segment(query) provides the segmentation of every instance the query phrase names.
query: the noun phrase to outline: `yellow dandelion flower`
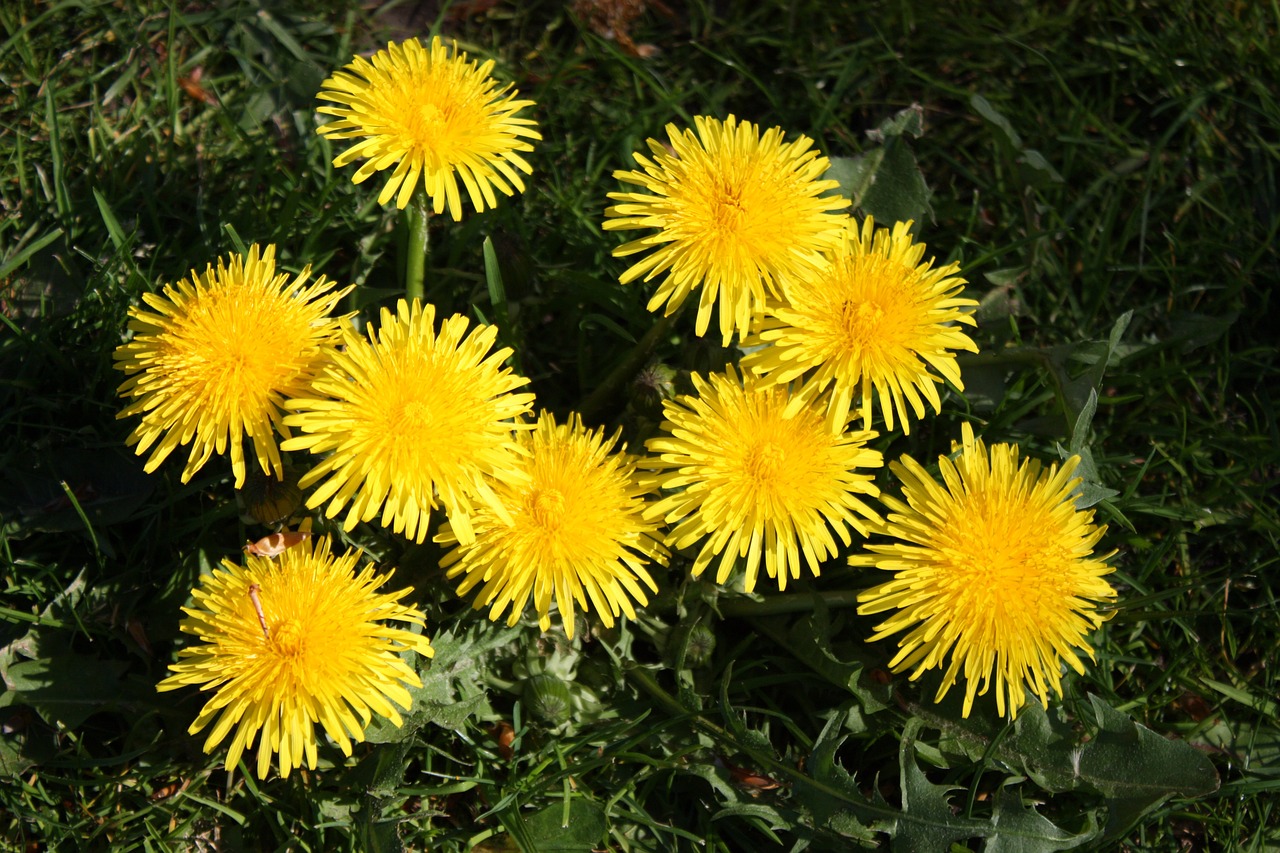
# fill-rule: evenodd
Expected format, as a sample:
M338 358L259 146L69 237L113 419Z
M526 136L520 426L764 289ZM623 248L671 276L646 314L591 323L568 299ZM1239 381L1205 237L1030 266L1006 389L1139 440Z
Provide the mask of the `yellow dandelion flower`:
M318 133L336 138L362 140L333 159L335 168L363 159L352 181L359 184L377 172L395 167L377 199L381 205L395 197L397 208L405 209L420 179L437 215L447 207L455 222L463 217L459 179L477 213L497 206L494 188L508 197L525 188L521 174L530 175L533 169L520 153L534 150L530 140L541 140L534 120L515 116L534 102L518 99L511 85L501 86L491 75L493 60L478 65L454 47L453 56L437 36L425 48L417 39L390 44L367 60L360 56L325 80L317 98L342 105L318 107L317 112L340 119L320 127Z
M506 511L506 518L482 507L473 520L475 539L471 545L459 545L451 524L445 524L435 541L454 548L440 561L450 578L465 574L457 592L463 596L483 582L474 604L476 610L489 606L489 619L496 621L510 607L509 626L517 623L531 595L543 631L551 627L550 608L554 596L567 636L573 637L575 604L585 612L594 609L607 628L620 613L635 619L632 599L643 606L649 601L641 583L655 593L658 587L644 566L650 562L665 564L667 556L655 523L643 517L648 488L640 483L633 455L612 452L619 436L606 440L602 431L585 430L576 415L562 426L544 411L534 429L517 436L526 453L519 461L528 477L525 482L500 484L494 488Z
M1047 706L1049 689L1062 696L1060 665L1064 661L1079 674L1085 672L1077 648L1095 660L1085 636L1111 616L1096 607L1115 598L1115 591L1102 577L1114 570L1104 562L1115 552L1096 559L1090 555L1107 528L1092 524L1093 512L1076 510L1073 497L1078 456L1044 471L1039 461L1020 460L1017 446L998 444L988 449L965 423L958 457L939 459L943 483L938 483L910 456L889 467L902 484L905 502L886 495L881 499L892 512L876 531L901 541L867 546L869 553L849 558L852 565L877 567L894 573L894 579L860 594L859 614L894 613L877 627L872 641L907 630L890 665L895 672L912 668L911 681L951 657L934 701L940 701L962 673L966 681L963 714L968 716L975 695L985 695L994 680L998 713L1014 718L1026 701L1027 687Z
M329 537L318 537L286 549L276 558L249 556L243 568L227 560L210 574L202 575L180 629L200 639L200 644L179 650L179 661L170 665L171 675L157 686L163 692L191 684L213 694L188 730L194 734L213 724L203 749L209 753L235 729L224 766L233 769L244 751L258 738L256 775L265 779L276 753L281 777L305 764L314 770L317 762L316 722L348 757L376 712L399 727L403 720L393 704L408 711L412 699L405 685L421 687L421 680L400 656L408 650L431 658L433 651L424 635L382 623L389 620L424 626L423 613L399 601L413 590L377 593L390 575L377 575L371 563L356 572L360 552L331 555Z
M925 400L939 413L942 404L936 387L942 381L930 368L963 391L961 375L952 350L977 351L977 346L956 324L976 325L971 313L978 303L959 296L965 283L955 263L934 269L931 261L920 263L926 246L912 240L909 221L896 223L892 229L876 228L870 216L860 226L850 220L838 250L829 255L830 265L786 288L787 302L770 306L769 315L743 344L748 347L771 343L744 358L743 367L784 385L804 376L812 393L830 388L829 415L834 422L844 422L856 402L865 429L872 425L873 389L888 431L894 429L895 413L905 434L910 431L908 406L918 420L925 415Z
M233 255L174 285L165 285L163 293L142 295L150 311L135 307L129 310L132 339L115 350L115 367L129 376L119 387L120 395L133 401L116 417L143 417L126 442L140 455L154 447L144 469L151 473L179 446L192 445L181 478L185 484L213 455L229 453L237 489L245 485L246 471L243 438L248 436L261 469L282 480L284 471L276 436L290 437L281 408L284 398L303 393L335 350L345 318L329 318L329 313L350 287L335 291L333 283L322 276L308 287L309 265L290 282L288 274L275 272L275 246L252 246L247 256Z
M667 274L647 306L652 312L665 303L667 316L677 310L695 288L702 287L696 322L697 335L705 334L718 298L720 331L727 346L734 331L745 336L753 314L762 310L768 298L780 296L780 282L824 264L821 252L838 244L849 200L825 193L838 187L837 181L821 180L830 163L811 148L812 140L806 137L784 144L782 128L771 128L761 136L756 125L730 117L724 122L705 117L695 117L696 132L667 125L672 150L657 140L647 140L654 159L638 153L634 157L643 171L617 171L615 179L642 187L643 191L608 194L617 204L606 209L605 230L657 229L654 233L621 245L612 253L619 258L653 250L621 275L622 284Z
M427 537L430 511L443 502L463 543L471 541L469 517L477 500L497 503L487 478L506 481L523 477L515 459L520 449L511 436L511 420L529 411L534 395L511 393L529 381L501 365L513 352L507 347L491 353L498 332L495 326L477 325L468 332L469 320L458 314L448 318L434 331L435 306L400 300L394 315L386 307L369 338L347 330L344 347L313 385L311 395L286 401L286 423L302 433L281 445L286 451L305 450L328 455L299 481L304 490L328 477L307 499L309 509L323 505L329 518L338 516L349 503L343 527L348 530L382 512L380 523L420 543Z
M864 446L876 433L833 431L825 422L821 408L792 396L784 387L768 385L747 374L740 379L731 365L725 374L692 377L698 394L664 402L666 435L651 439L646 446L659 457L645 463L656 470L657 486L674 492L652 505L645 515L676 525L666 537L666 545L681 550L703 540L691 573L699 577L716 555L721 555L715 581L724 584L739 557L746 557L744 590L754 590L762 555L767 573L783 591L789 578L800 578L802 557L815 577L823 560L837 553L836 536L846 547L851 542L849 527L866 536L866 521L879 517L859 496L878 496L872 475L860 472L883 465L881 454Z

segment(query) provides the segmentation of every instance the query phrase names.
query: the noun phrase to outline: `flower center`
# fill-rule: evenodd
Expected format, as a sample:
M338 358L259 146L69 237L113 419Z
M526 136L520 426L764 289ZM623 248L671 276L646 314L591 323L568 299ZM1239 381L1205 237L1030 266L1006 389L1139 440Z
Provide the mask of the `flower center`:
M771 485L777 481L783 469L786 459L786 455L783 449L773 442L764 442L750 449L746 455L744 462L744 471L748 479L758 486Z
M546 530L552 531L557 530L562 526L564 519L566 502L563 494L558 489L540 489L535 491L530 501L530 513L538 525Z
M715 230L722 236L734 236L740 232L745 214L739 192L727 188L722 188L718 197L713 204L712 217Z
M402 432L423 431L430 427L432 420L430 409L421 399L410 399L401 406L399 416L396 420Z
M448 120L448 114L435 103L423 103L419 109L415 129L421 137L428 140L439 136L441 128Z
M841 303L838 314L840 329L848 340L867 340L875 337L886 313L883 307L870 301L856 301L847 300Z
M295 619L284 619L272 627L271 634L271 644L274 652L278 657L296 660L302 657L306 650L305 635L301 624Z

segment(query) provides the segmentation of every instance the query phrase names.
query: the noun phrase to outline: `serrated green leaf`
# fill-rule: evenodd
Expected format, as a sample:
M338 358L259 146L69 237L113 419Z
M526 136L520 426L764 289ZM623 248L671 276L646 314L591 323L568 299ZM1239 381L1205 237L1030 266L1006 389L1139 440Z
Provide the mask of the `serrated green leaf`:
M1078 756L1078 738L1070 723L1057 711L1051 716L1039 702L1031 702L1021 710L1009 734L999 741L994 756L1012 771L1026 774L1042 788L1053 793L1073 790L1078 783L1075 771L1075 761Z
M904 733L900 750L900 782L902 793L902 815L887 829L893 840L893 849L902 851L947 850L952 843L976 837L988 837L995 831L989 822L956 816L950 802L950 794L958 787L931 783L918 767L914 749L914 732L920 727L913 721Z
M395 742L379 743L346 774L345 787L349 790L353 789L375 798L392 797L403 784L410 742L405 740Z
M806 618L796 621L788 633L787 646L794 655L830 682L846 689L857 697L866 713L874 713L888 707L892 700L890 685L873 684L865 674L873 658L848 660L837 654L833 646L834 640L828 607L820 596L815 595L813 610ZM849 650L849 654L858 654L865 646Z
M15 737L7 736L0 739L0 777L18 777L24 774L39 762L25 753L23 741Z
M835 797L820 787L808 784L805 779L797 779L793 787L793 799L812 815L814 829L824 829L853 840L870 844L876 841L876 832L857 818L847 799ZM843 715L835 715L828 721L815 744L806 765L807 771L814 780L840 791L856 802L862 802L864 798L857 787L853 776L835 760L836 753L846 738L841 732Z
M997 794L992 819L995 833L985 844L984 853L1046 853L1077 848L1097 838L1101 831L1092 812L1086 814L1086 825L1079 833L1073 833L1058 826L1035 810L1033 804L1024 804L1022 799L1007 783Z
M1184 312L1173 315L1170 319L1171 335L1166 339L1166 343L1177 343L1181 351L1185 353L1213 342L1225 334L1238 318L1239 312L1232 311L1220 316L1214 316L1191 312Z
M744 802L725 807L716 812L712 817L712 821L733 817L739 817L752 818L762 822L769 830L786 829L792 827L792 821L785 816L776 808L765 803L751 802Z
M482 685L482 672L489 654L510 643L524 631L519 627L506 627L495 630L491 623L476 621L462 627L442 631L430 640L436 655L418 672L423 686L408 688L413 701L410 710L403 714L404 724L399 728L384 718L377 717L366 730L366 739L372 743L393 743L413 736L419 728L430 723L452 731L460 730L469 717L490 712L487 695Z
M1002 114L983 96L975 93L970 98L970 105L977 114L1000 132L997 138L1013 150L1018 151L1022 150L1022 140L1006 117Z
M1072 453L1079 454L1085 447L1084 438L1088 433L1092 419L1096 413L1098 396L1095 387L1090 386L1084 400L1075 416L1074 422L1071 431L1070 445Z
M733 666L731 662L725 669L725 673L722 679L719 700L721 714L726 728L746 750L761 750L770 756L774 756L774 749L767 735L762 732L747 727L742 717L732 706L729 700L728 689L732 679Z
M1121 315L1113 325L1106 342L1090 341L1065 347L1055 347L1050 355L1050 362L1061 377L1064 401L1067 408L1066 417L1071 425L1070 444L1073 453L1078 453L1080 448L1084 446L1097 405L1097 396L1107 369L1120 353L1122 338L1132 316L1132 310ZM1066 363L1070 361L1085 361L1091 364L1091 368L1077 378L1067 378Z
M1104 836L1110 840L1119 837L1143 815L1159 804L1174 796L1191 797L1204 796L1217 790L1220 783L1217 773L1208 758L1185 742L1166 739L1112 708L1096 696L1090 697L1099 730L1094 739L1081 748L1077 766L1080 779L1107 798L1110 811Z

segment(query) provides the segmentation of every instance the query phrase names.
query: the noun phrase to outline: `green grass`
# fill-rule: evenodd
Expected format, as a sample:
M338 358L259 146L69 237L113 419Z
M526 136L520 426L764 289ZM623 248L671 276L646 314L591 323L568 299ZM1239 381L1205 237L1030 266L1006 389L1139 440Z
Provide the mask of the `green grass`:
M434 22L393 4L371 13L354 3L118 4L84 1L0 7L0 489L0 657L6 688L0 699L0 835L9 849L547 849L671 850L844 849L860 838L888 848L891 823L902 849L949 849L945 827L1002 814L1001 849L1059 849L1098 825L1087 850L1272 850L1280 843L1277 790L1280 482L1277 361L1269 294L1280 273L1279 10L1274 3L1171 2L1029 3L688 3L671 18L650 9L631 33L662 52L639 60L579 24L560 2L501 3L476 15L452 5ZM416 590L439 655L424 675L432 702L414 709L404 730L376 729L352 760L323 747L320 768L282 780L228 772L186 730L203 700L194 691L154 692L179 643L179 612L199 574L260 533L240 523L226 464L210 464L185 486L172 462L148 477L127 448L111 358L138 297L248 243L276 243L282 264L361 285L352 307L383 305L397 293L395 213L330 163L337 150L314 133L319 81L358 52L440 26L536 102L542 136L528 190L491 212L433 229L429 295L442 309L493 319L481 244L492 238L508 301L504 334L543 405L563 414L579 404L653 325L644 288L616 284L625 265L600 227L613 174L667 124L729 114L811 136L828 156L853 156L874 148L865 131L918 102L926 131L909 143L933 195L920 234L940 261L957 260L983 308L976 338L983 353L964 362L968 395L950 394L941 415L877 446L927 460L947 451L965 419L1047 461L1070 443L1084 377L1122 314L1133 313L1099 383L1098 409L1084 442L1111 497L1097 507L1117 569L1118 611L1096 636L1098 659L1041 718L1058 743L1004 726L987 706L962 722L954 697L935 707L929 685L882 677L893 645L864 643L875 620L855 615L846 596L871 582L838 560L790 594L753 601L690 578L678 560L640 620L566 644L561 633L491 624L453 594L433 551L363 526L354 537ZM684 317L656 354L676 369L718 365L726 354L694 336ZM543 671L572 672L568 713L537 707L524 682ZM1096 771L1075 781L1053 775L1083 735ZM1211 761L1221 785L1198 782L1193 759L1165 744L1189 745ZM1158 779L1149 809L1125 810L1140 781ZM1023 810L1030 802L1063 833L1056 847ZM507 758L491 733L501 720L517 734ZM734 767L773 779L778 787L735 781ZM1150 731L1107 717L1091 695ZM184 89L198 67L206 103ZM600 411L611 425L625 416L617 399ZM985 849L961 831L950 849Z

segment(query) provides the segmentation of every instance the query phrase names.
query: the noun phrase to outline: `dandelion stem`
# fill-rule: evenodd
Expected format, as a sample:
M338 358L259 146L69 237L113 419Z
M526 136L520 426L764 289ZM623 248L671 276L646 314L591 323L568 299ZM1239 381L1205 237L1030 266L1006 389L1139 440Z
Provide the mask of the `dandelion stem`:
M424 282L426 259L429 253L429 224L430 212L426 192L420 188L413 194L410 204L405 209L407 236L404 244L403 267L405 292L408 300L423 300L425 295Z
M702 714L689 710L675 697L662 688L650 673L638 665L629 665L624 668L625 677L635 686L650 696L663 709L674 717L687 720L691 726L733 750L750 756L755 767L777 778L815 790L840 803L862 820L882 820L892 818L899 813L890 807L866 801L854 791L804 773L791 764L778 759L768 751L748 742L739 733L746 734L740 721L728 728L717 725ZM721 705L724 710L729 710L726 705Z
M857 604L857 597L863 590L825 590L820 593L807 592L774 594L758 599L743 597L719 599L717 605L722 615L728 617L755 617L814 611L816 600L820 599L828 607L851 607Z
M642 368L661 339L669 332L675 317L674 313L658 320L640 340L636 343L628 354L590 394L582 404L579 410L583 424L593 424L598 421L600 412L613 400L627 382L631 381Z

